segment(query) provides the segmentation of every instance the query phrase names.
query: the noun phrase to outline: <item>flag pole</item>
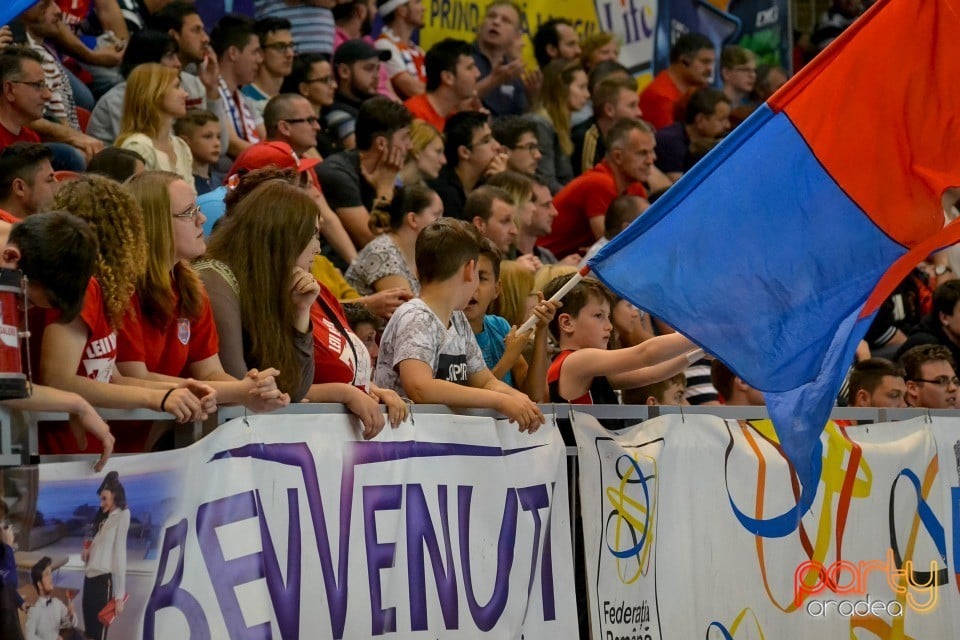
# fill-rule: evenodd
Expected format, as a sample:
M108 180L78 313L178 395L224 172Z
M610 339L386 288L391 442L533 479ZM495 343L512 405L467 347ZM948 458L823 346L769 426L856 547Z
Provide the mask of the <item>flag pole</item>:
M568 280L548 301L554 302L560 300L585 277L590 273L591 269L588 265L585 265ZM537 316L531 315L517 331L517 336L522 335L531 331L535 328L537 321Z
M548 301L554 302L561 300L564 296L591 272L591 268L586 264L568 280ZM697 347L685 354L688 364L692 365L699 360L704 357L705 353L702 348ZM533 330L537 322L537 318L534 314L530 316L517 331L518 336Z

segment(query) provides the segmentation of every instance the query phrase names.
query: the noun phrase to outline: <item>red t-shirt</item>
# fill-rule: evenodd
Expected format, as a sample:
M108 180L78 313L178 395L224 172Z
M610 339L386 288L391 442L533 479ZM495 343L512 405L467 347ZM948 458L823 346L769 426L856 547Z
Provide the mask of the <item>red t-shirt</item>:
M76 374L103 382L110 382L117 354L117 335L109 320L105 307L101 288L96 278L91 278L88 283L82 308L79 317L87 327L88 335ZM40 454L98 453L102 451L100 444L94 437L88 434L88 449L81 451L67 423L61 422L41 423L39 430ZM57 310L47 310L44 315L44 327L59 320L61 313ZM121 448L119 436L115 451L131 450Z
M157 327L153 322L144 321L138 293L133 295L130 305L130 311L118 333L118 353L117 358L119 362L144 362L149 372L178 377L191 377L187 369L190 364L201 361L219 353L218 335L207 295L204 291L202 308L198 318L192 319L180 316L180 299L177 300L175 317L170 320L164 328ZM178 296L176 288L173 295Z
M313 327L315 363L314 384L331 383L348 383L364 389L369 387L372 367L367 349L351 330L341 304L325 285L321 283L318 299L311 307L311 319ZM326 309L332 310L337 322L330 318ZM353 342L352 350L348 339ZM357 359L360 360L358 372ZM346 331L346 336L340 328Z
M642 112L643 119L649 122L658 130L675 122L675 103L683 96L681 91L665 69L655 76L654 80L640 93L639 105Z
M435 127L438 131L443 132L446 118L442 116L436 111L427 98L427 94L422 94L409 98L404 102L404 106L412 113L414 118L420 119Z
M21 127L19 134L15 134L9 131L4 125L0 124L0 150L17 142L25 142L40 143L40 139L37 133L26 127Z
M544 247L561 259L593 244L596 240L588 219L605 215L610 203L619 195L613 175L605 159L589 170L580 175L558 192L553 201L558 213L553 223L551 233L539 239L537 244ZM647 197L646 191L641 183L632 183L626 189L625 194Z

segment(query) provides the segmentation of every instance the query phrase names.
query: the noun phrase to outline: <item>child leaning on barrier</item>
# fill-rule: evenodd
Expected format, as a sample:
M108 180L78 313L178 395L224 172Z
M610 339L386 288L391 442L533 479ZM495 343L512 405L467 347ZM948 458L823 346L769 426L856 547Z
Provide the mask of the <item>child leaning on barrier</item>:
M561 350L550 366L547 378L551 401L575 404L619 404L614 389L627 389L639 387L669 378L683 371L689 365L689 358L697 359L703 354L692 342L678 333L651 338L636 346L620 349L608 350L608 343L612 333L611 310L612 295L599 281L588 278L578 283L563 299L563 307L550 324ZM571 276L561 276L551 281L543 293L549 298L560 289Z
M487 239L483 239L478 260L478 287L464 311L477 340L486 363L494 376L512 387L519 389L535 400L541 402L547 401L546 374L548 362L547 349L547 327L561 303L543 301L541 297L533 312L538 318L536 331L517 336L517 326L512 326L502 317L486 313L491 304L500 294L499 273L502 254L498 248ZM534 345L530 364L524 357L523 352L532 338Z
M416 241L416 264L421 285L421 296L400 306L388 323L381 341L375 379L378 386L395 390L415 402L445 404L452 407L494 409L518 424L521 430L535 431L544 421L543 414L529 397L495 378L486 365L470 325L462 311L477 291L481 238L475 228L461 221L445 218L435 222L421 232Z
M34 214L13 226L7 244L0 255L0 267L21 270L28 280L25 295L29 306L57 310L64 321L73 321L81 311L89 279L94 271L98 253L98 239L93 229L88 223L73 215L61 212ZM54 411L70 413L70 428L76 434L89 433L100 441L102 453L94 469L100 472L113 450L115 440L107 425L87 400L75 393L51 387L33 384L31 398L0 401L0 406L24 411Z

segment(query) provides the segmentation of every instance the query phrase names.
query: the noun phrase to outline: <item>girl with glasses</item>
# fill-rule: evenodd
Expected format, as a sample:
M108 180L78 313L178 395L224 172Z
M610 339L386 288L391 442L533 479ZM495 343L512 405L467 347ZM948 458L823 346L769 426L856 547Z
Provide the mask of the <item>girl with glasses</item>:
M174 173L153 171L131 178L128 187L142 207L148 248L146 269L137 280L128 315L119 332L117 368L124 375L134 378L179 383L183 377L204 381L216 391L218 402L241 404L255 411L267 411L288 405L290 396L277 389L275 369L249 370L239 379L225 372L219 356L219 340L208 295L190 261L200 258L206 250L203 232L204 215L197 204L191 186Z

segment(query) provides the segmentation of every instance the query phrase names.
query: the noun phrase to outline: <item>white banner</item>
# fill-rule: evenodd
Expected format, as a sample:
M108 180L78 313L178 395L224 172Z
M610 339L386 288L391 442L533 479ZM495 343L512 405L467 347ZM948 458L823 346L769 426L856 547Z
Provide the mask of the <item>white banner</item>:
M618 432L607 432L589 415L575 414L591 628L594 640L784 639L955 639L960 625L957 572L960 549L960 420L913 421L856 427L828 426L822 438L823 468L815 504L789 536L771 537L772 520L794 508L800 491L768 421L748 423L697 415L660 417Z
M119 472L131 517L122 566L130 601L108 634L113 638L223 639L228 638L369 638L381 636L422 639L478 637L548 639L575 638L576 628L564 445L553 423L532 435L518 433L514 425L489 418L415 414L415 422L384 430L375 440L361 441L354 421L346 415L259 416L227 423L193 446L173 452L113 459L107 469ZM86 464L64 463L36 467L5 472L19 495L4 497L9 504L35 505L35 523L24 523L21 552L54 557L56 586L82 591L86 571L80 555L83 544L101 545L89 525L98 508L97 490L105 474L93 476Z

